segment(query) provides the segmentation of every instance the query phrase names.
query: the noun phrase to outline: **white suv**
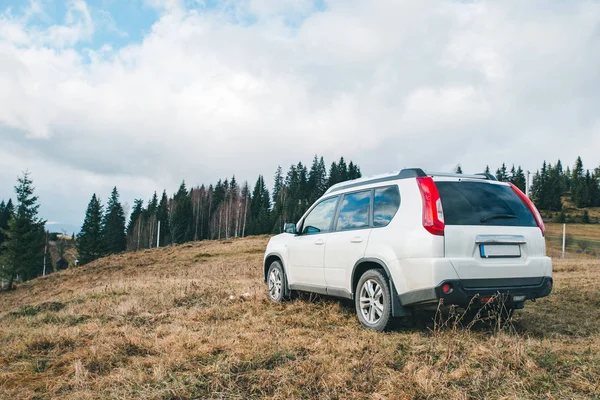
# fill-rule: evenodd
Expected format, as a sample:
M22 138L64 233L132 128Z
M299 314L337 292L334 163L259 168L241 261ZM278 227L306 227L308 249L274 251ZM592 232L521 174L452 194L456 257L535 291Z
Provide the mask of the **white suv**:
M405 169L398 173L343 182L333 186L307 211L297 224L286 224L284 233L270 239L264 258L264 277L271 301L279 302L289 297L292 291L298 290L354 299L359 320L367 328L383 331L394 317L409 315L414 308L436 305L442 300L445 305L478 307L484 305L493 295L502 294L509 309L522 308L526 300L547 296L552 290L552 263L545 253L544 226L541 216L531 201L514 185L498 181L490 174L470 175L427 173L420 169Z

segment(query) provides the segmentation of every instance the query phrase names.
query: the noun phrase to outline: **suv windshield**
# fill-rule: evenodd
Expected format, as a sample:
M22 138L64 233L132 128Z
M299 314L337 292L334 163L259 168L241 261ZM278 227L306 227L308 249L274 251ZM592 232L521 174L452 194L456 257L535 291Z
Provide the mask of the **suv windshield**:
M445 224L450 225L479 225L502 226L517 226L536 227L537 223L529 209L520 199L510 186L470 181L448 181L444 182L435 182L440 194L444 214Z

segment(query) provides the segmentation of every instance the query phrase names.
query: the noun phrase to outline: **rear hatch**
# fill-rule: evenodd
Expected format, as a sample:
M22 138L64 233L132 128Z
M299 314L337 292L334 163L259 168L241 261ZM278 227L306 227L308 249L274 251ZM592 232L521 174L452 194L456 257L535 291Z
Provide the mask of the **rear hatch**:
M435 182L441 197L445 226L444 234L445 242L445 257L450 260L460 278L464 280L494 278L544 277L545 265L545 243L542 230L539 226L534 215L526 203L509 184L494 181L456 179L437 179Z

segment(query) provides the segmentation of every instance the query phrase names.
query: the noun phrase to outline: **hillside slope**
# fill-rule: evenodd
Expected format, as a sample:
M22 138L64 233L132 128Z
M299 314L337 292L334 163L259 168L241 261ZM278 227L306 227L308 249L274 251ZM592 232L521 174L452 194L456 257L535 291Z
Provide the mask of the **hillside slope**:
M0 294L0 398L23 399L141 398L156 399L226 398L450 398L589 398L600 393L600 262L596 260L555 260L556 290L550 297L529 305L516 316L514 324L499 332L482 323L472 328L433 325L430 315L407 319L393 332L381 334L361 329L351 304L330 298L304 296L283 305L272 305L267 300L262 279L262 256L267 240L266 236L228 241L203 242L107 257L82 268L68 270L23 284L16 291Z

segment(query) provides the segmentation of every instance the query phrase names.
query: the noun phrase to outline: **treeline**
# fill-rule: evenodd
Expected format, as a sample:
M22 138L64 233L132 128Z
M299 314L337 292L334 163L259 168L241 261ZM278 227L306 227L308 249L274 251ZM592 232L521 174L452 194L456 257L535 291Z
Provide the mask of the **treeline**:
M104 256L125 251L210 239L217 239L262 234L281 233L284 222L296 222L310 205L330 187L336 183L361 177L360 167L352 162L346 163L343 157L327 167L322 157L315 156L310 167L300 162L290 166L285 174L281 166L276 169L272 193L268 189L261 174L252 187L246 182L239 184L235 177L220 180L214 185L202 185L190 188L183 181L177 191L170 197L165 190L160 197L155 193L146 204L142 199L135 199L128 223L115 186L104 208L97 194L93 195L88 205L83 226L76 240L80 266ZM28 172L19 177L15 188L16 202L9 200L0 202L0 278L11 287L15 279L27 280L47 273L46 261L51 259L49 252L49 236L45 229L45 221L38 217L39 204ZM582 159L578 157L572 169L567 166L565 170L560 160L553 164L544 161L541 168L533 174L530 195L538 208L556 216L560 223L568 219L563 210L563 197L569 195L577 208L600 206L600 168L584 169ZM504 162L494 173L498 180L511 182L526 192L526 176L521 166L508 168ZM581 222L590 222L589 214L585 209ZM57 254L62 261L64 254L64 248ZM454 172L463 173L460 164ZM488 165L484 172L492 173Z
M290 166L285 176L282 168L278 167L275 173L272 194L267 188L263 176L259 176L252 187L246 182L239 184L234 176L220 180L214 185L200 185L189 189L183 181L176 193L169 197L166 191L159 197L156 191L146 204L142 199L135 199L127 226L119 200L117 188L113 190L105 211L98 197L94 194L88 206L83 226L78 238L79 262L84 264L106 255L127 250L134 250L200 240L228 238L281 232L284 222L297 221L310 205L324 193L330 186L340 182L361 177L359 166L342 158L327 167L323 158L315 156L310 167L300 162Z
M125 222L126 220L124 210L119 200L119 194L116 186L112 191L105 210L100 200L94 193L88 205L85 216L84 222L80 232L77 237L78 263L83 265L104 256L125 251L126 247Z
M530 188L530 196L539 210L559 212L563 210L563 197L570 194L572 201L577 208L600 207L600 167L593 170L584 169L582 158L578 157L572 169L568 166L564 168L560 159L554 164L544 161L541 168L534 173ZM514 164L509 172L504 162L496 171L495 175L498 180L511 182L525 192L526 178L524 172L520 166L515 169ZM455 172L463 173L460 164ZM485 168L485 173L491 173L489 166Z
M537 205L540 209L554 211L561 211L563 207L561 197L569 193L575 206L579 208L592 207L596 207L600 206L600 168L596 168L591 171L589 169L584 170L582 159L578 157L572 170L567 166L565 171L560 160L554 165L544 162L541 170L537 171L534 176L531 191Z

